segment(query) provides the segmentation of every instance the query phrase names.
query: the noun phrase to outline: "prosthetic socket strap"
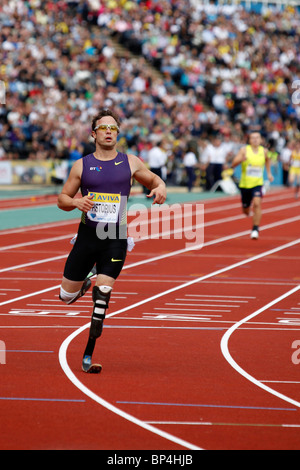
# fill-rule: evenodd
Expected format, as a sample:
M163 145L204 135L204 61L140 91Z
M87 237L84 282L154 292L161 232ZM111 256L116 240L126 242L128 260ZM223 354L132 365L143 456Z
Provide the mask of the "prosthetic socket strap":
M97 338L101 335L103 326L103 321L105 317L105 312L108 307L110 297L112 288L108 286L94 286L93 289L92 296L94 303L94 307L91 324L90 331L90 336Z
M94 303L94 308L93 315L96 318L104 319L105 317L105 311L108 307L108 305L111 293L112 288L108 286L94 286L93 289L92 296Z

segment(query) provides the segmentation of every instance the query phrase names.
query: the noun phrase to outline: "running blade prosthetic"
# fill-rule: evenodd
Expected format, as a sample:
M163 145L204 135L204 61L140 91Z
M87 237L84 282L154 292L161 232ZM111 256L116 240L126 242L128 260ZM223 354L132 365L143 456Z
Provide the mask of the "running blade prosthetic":
M82 363L82 370L87 373L92 373L97 374L101 372L102 368L103 367L99 364L92 364L92 360L91 356L86 356L88 355L84 356Z

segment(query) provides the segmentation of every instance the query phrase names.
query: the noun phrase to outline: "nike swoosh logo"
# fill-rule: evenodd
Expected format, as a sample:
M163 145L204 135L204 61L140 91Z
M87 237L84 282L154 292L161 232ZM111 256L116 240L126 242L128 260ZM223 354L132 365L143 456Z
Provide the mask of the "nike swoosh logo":
M115 162L115 166L119 165L120 164L124 162L122 161L118 161L120 162Z
M112 258L111 261L114 262L120 262L124 260L120 259L116 259Z

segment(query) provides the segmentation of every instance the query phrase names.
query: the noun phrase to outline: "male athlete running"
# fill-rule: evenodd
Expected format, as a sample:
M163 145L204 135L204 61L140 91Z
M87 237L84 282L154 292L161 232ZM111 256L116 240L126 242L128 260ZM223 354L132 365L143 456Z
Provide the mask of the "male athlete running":
M232 162L231 167L233 168L241 164L241 169L242 171L239 185L241 193L243 212L249 216L251 204L253 209L253 224L251 234L251 239L258 239L259 235L259 227L262 215L262 207L261 202L263 194L262 188L263 189L264 180L263 175L265 166L266 167L268 178L271 183L273 181L273 177L271 173L270 161L267 154L267 149L261 145L262 141L260 133L255 131L250 134L249 141L249 145L242 147Z
M133 178L150 190L148 197L153 198L153 204L163 204L166 199L166 186L162 179L147 169L139 158L131 154L120 153L116 149L120 123L120 118L115 112L109 109L102 109L94 118L92 122L92 136L95 140L95 152L85 156L74 163L69 176L58 198L58 207L63 210L70 211L76 208L83 212L74 246L66 262L60 290L60 299L68 304L73 303L91 287L90 277L96 268L97 278L92 294L94 304L88 341L83 358L82 367L85 372L96 373L101 372L101 365L92 363L92 356L97 338L101 335L106 311L113 286L124 265L127 249L126 224L126 202L129 195ZM79 188L81 192L81 197L76 197Z

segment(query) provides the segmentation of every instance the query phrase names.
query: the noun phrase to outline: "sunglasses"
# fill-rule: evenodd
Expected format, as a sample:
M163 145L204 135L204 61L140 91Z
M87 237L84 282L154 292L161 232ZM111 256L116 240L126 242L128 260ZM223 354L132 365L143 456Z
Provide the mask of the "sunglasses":
M95 131L98 129L102 130L100 131L105 131L109 128L111 132L119 132L119 127L117 125L111 124L100 124L94 128L94 132Z

